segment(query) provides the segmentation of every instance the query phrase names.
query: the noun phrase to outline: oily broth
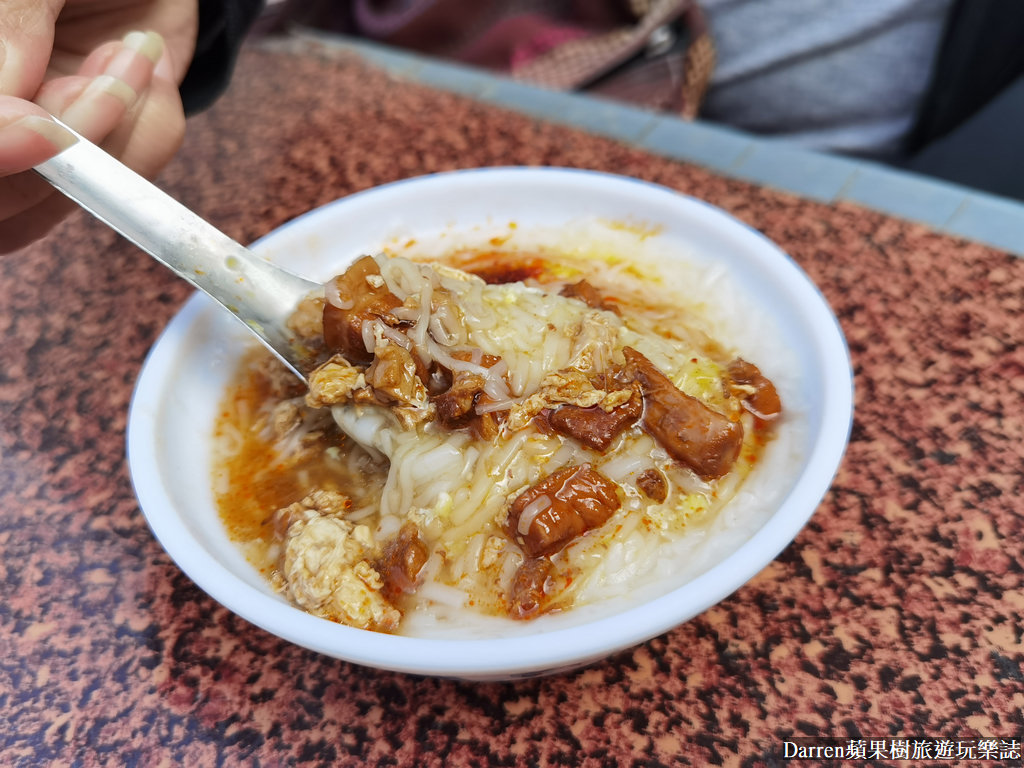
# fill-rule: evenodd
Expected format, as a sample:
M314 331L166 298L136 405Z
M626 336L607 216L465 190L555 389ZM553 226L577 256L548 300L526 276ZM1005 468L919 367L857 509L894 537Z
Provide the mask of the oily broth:
M244 546L249 560L267 576L276 569L277 550L275 540L274 512L302 499L314 488L336 490L352 498L355 511L369 506L380 493L387 476L387 467L375 461L327 420L306 434L303 449L283 457L270 425L272 405L300 396L305 391L301 383L287 381L291 377L268 351L260 346L246 351L227 389L214 428L215 461L214 472L214 496L221 519L230 537Z

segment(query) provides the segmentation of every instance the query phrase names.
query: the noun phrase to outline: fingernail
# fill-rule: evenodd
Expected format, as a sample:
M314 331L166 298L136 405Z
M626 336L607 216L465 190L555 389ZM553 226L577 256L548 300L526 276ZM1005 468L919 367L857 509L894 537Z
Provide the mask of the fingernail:
M14 170L21 170L28 166L38 163L74 144L78 140L73 134L55 122L40 116L30 115L18 118L0 128L0 175L4 175ZM40 143L40 138L47 142L49 146Z
M163 38L156 32L137 32L129 32L122 40L122 48L113 56L103 72L124 82L138 93L147 86L152 75L154 67L159 61L164 49Z
M62 112L60 117L82 134L101 136L111 129L111 121L117 122L127 109L131 107L137 99L137 92L125 82L111 75L101 75L94 78L73 103Z
M151 60L154 64L159 60L164 48L164 42L162 36L158 33L154 31L142 32L138 31L129 32L122 40L124 47L137 51Z
M71 132L51 119L34 115L29 115L17 119L0 129L6 136L8 132L13 130L24 131L30 131L41 136L52 144L60 151L65 149L76 143L77 137Z

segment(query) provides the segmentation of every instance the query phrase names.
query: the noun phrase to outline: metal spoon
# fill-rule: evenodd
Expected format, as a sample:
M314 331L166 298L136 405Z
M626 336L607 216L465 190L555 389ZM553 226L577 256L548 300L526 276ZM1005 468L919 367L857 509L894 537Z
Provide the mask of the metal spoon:
M301 300L311 295L322 295L323 287L261 259L57 119L53 120L76 139L73 144L34 169L57 189L194 286L207 293L242 321L295 375L305 381L309 365L301 350L292 344L294 334L287 326L287 320Z

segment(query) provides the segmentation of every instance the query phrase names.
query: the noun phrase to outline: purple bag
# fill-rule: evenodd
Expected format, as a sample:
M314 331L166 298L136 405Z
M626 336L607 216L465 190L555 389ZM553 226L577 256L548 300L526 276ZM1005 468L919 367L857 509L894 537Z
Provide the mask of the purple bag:
M398 47L503 72L517 79L556 90L585 91L690 118L696 116L714 66L714 49L703 14L696 0L352 0L323 6L312 23Z

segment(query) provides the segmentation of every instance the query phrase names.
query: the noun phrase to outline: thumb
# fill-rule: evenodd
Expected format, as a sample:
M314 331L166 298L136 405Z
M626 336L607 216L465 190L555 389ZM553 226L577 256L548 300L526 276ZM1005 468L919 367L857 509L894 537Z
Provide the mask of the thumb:
M48 113L34 104L10 97L0 95L0 177L30 169L73 143L76 138L51 119Z
M25 99L31 99L43 81L52 51L56 20L64 4L64 0L3 0L3 11L0 15L0 94L15 96Z

